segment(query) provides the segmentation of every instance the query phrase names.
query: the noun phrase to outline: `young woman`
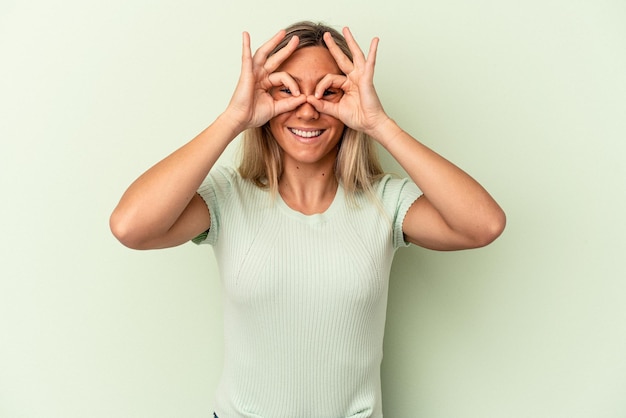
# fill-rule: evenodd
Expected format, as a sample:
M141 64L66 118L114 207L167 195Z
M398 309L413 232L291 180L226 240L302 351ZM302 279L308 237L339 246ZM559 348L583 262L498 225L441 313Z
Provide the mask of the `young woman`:
M385 112L372 85L378 40L373 39L366 57L347 28L341 33L322 25L302 21L283 30L252 54L249 35L244 32L241 76L227 109L202 133L143 174L129 187L110 218L112 232L125 246L142 250L175 246L192 240L213 245L224 289L225 351L224 371L216 396L216 415L221 418L375 417L382 417L380 371L389 274L395 249L410 243L437 250L455 250L485 246L499 236L505 225L505 214L477 181L403 131ZM395 179L383 173L377 158L373 141L382 145L409 174L410 179ZM238 170L214 165L228 144L244 132L242 159Z

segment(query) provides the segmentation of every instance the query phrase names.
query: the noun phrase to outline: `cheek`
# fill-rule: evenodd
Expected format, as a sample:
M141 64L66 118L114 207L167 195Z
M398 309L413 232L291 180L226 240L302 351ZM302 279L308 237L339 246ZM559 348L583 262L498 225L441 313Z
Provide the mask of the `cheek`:
M275 138L277 137L278 136L276 135L281 133L284 126L284 115L280 115L268 121L270 131Z
M332 127L333 130L336 135L340 136L342 135L345 128L345 126L341 121L330 116L326 116L328 117L327 126Z

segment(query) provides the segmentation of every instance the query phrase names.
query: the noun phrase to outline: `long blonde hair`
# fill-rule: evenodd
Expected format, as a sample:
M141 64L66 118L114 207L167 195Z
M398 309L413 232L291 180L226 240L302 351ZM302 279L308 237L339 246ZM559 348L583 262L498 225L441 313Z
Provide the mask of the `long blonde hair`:
M364 191L368 194L372 193L373 183L381 177L384 173L380 164L374 142L371 138L363 133L352 129L346 126L339 144L339 149L334 171L337 181L341 183L349 197L353 197L355 192ZM273 196L278 192L278 182L283 172L282 157L283 152L272 134L268 123L261 127L249 129L244 132L242 144L239 171L241 176L254 182L259 187L269 189ZM340 49L352 60L352 55L345 39L338 31L325 25L304 21L293 24L286 28L286 36L281 42L269 55L272 55L285 46L295 34L299 37L298 49L314 46L326 47L323 37L324 33L329 32Z

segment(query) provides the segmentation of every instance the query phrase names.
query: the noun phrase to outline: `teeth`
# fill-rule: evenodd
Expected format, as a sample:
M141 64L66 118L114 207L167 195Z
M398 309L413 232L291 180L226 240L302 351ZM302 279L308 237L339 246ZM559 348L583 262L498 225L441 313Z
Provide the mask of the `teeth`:
M290 129L291 132L301 137L308 138L316 137L322 134L322 130L309 131L305 131L296 129Z

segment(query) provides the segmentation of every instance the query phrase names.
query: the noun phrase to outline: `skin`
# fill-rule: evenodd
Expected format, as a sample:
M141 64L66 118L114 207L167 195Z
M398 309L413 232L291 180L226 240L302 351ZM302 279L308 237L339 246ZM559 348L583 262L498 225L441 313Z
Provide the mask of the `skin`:
M319 112L308 101L293 110L279 115L268 121L271 131L283 151L283 174L279 182L279 191L284 201L294 209L306 214L322 213L332 202L338 186L332 173L338 153L338 145L344 129L344 124L338 119L328 114ZM297 83L301 95L313 96L321 80L329 74L342 75L341 71L329 51L322 47L308 47L295 51L277 70L284 72ZM343 93L339 88L330 87L322 92L321 99L329 103L338 103ZM272 96L277 100L288 98L293 94L285 85L272 89Z
M336 148L344 129L344 124L338 119L327 114L318 112L313 105L306 102L291 111L278 115L269 121L270 128L275 138L285 153L283 161L284 165L289 166L293 164L304 165L320 164L320 160L329 159L333 162L337 154ZM310 96L314 94L319 82L328 74L342 74L327 49L320 47L309 47L296 51L279 69L295 80L303 94ZM272 90L272 96L277 100L290 97L293 93L285 86L281 86ZM341 89L327 89L322 96L324 100L336 102L341 96Z
M261 126L269 121L271 129L284 152L284 172L279 181L279 193L289 206L306 214L323 212L330 204L337 190L336 180L330 175L337 153L337 146L344 125L366 133L383 146L401 165L424 193L410 208L404 220L403 231L407 240L417 245L438 250L455 250L485 246L498 237L505 227L505 213L482 186L459 168L422 144L399 127L385 112L373 84L378 38L372 40L366 57L347 27L343 32L354 58L350 61L327 33L324 37L328 50L321 47L308 47L295 51L299 40L295 37L274 56L267 56L286 34L282 30L252 54L249 35L244 32L241 74L233 96L225 111L203 132L142 175L129 187L111 216L110 223L114 235L126 246L139 249L171 247L188 241L210 227L210 215L196 191L227 145L245 129ZM321 135L307 139L303 131L321 131Z

